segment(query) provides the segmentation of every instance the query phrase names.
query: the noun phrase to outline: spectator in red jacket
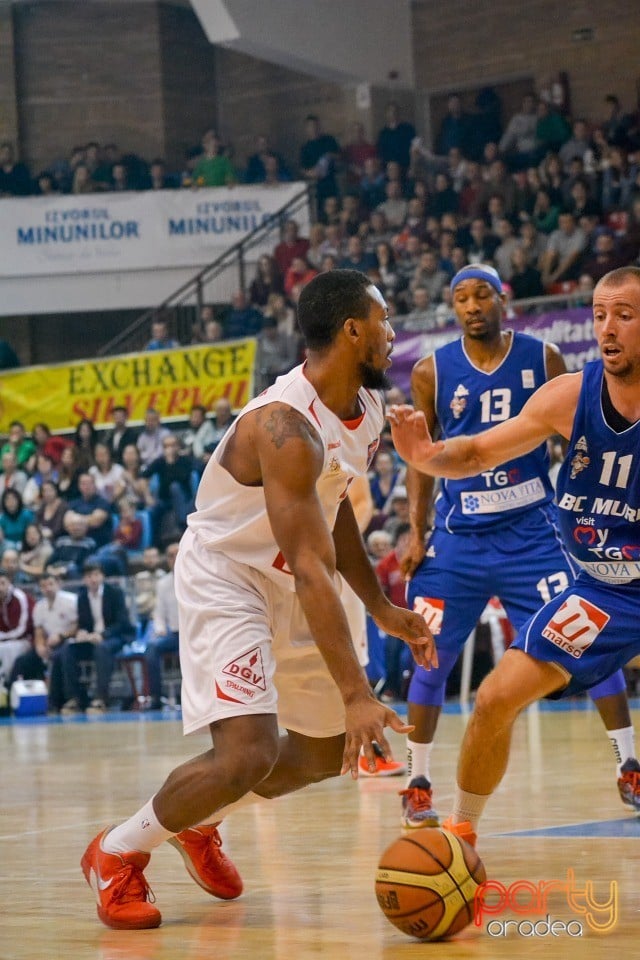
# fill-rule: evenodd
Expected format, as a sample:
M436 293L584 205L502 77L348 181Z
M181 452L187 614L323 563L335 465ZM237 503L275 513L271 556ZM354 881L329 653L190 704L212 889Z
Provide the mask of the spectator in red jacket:
M0 569L0 677L8 689L18 674L14 669L17 661L31 650L33 635L32 613L34 602L32 597L19 588L14 587L6 571Z

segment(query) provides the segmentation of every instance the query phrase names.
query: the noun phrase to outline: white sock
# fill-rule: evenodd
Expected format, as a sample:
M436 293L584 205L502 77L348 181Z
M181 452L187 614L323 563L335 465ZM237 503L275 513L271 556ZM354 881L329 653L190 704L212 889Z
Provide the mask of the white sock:
M635 735L633 725L615 730L607 730L607 734L611 742L616 760L617 770L617 776L619 777L621 773L621 768L625 761L635 757Z
M200 825L204 825L217 823L223 820L230 814L235 812L240 809L264 800L268 798L262 797L255 793L250 791L236 801L218 809L217 811L205 820L201 821Z
M407 738L407 786L414 777L423 776L431 782L430 769L430 759L433 746L433 742L429 743L418 743Z
M478 822L483 812L490 795L478 795L464 791L456 785L454 796L454 801L452 817L454 823L459 823L465 821L469 821L474 831L477 829Z
M140 851L149 853L162 843L175 834L165 829L158 820L153 807L152 798L139 811L126 821L107 833L102 842L102 849L109 853L129 853L133 851Z

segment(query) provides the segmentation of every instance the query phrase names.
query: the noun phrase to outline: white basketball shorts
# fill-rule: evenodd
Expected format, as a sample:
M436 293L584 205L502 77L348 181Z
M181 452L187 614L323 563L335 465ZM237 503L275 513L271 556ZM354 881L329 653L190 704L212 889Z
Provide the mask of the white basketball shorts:
M250 714L277 714L281 727L312 737L332 737L345 732L345 716L342 698L314 641L295 593L282 588L258 571L207 548L198 535L188 529L183 537L174 572L176 595L178 600L183 724L185 734L193 733L221 719Z

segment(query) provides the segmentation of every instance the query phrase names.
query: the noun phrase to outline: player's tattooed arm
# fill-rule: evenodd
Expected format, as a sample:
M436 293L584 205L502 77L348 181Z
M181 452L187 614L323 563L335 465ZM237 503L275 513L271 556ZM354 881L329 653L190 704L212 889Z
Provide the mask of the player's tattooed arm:
M262 426L269 435L274 446L279 450L290 440L295 439L317 442L318 437L316 432L306 417L298 411L288 406L278 405L265 408L262 418Z

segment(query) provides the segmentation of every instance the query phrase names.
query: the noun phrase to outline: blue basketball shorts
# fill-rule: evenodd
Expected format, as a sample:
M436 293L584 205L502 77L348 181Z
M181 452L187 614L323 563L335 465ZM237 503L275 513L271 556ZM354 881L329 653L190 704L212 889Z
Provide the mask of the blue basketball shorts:
M554 509L539 508L519 517L517 524L475 534L452 534L440 529L434 530L428 544L425 558L409 583L407 594L408 606L423 614L435 637L438 651L454 663L490 599L498 595L516 631L548 600L565 590L573 580L573 571L554 522Z
M558 596L554 597L523 626L512 645L539 660L556 664L567 679L568 685L553 695L553 698L570 696L584 692L616 672L640 653L640 581L619 585L606 584L595 580L585 573L580 573L574 584Z

